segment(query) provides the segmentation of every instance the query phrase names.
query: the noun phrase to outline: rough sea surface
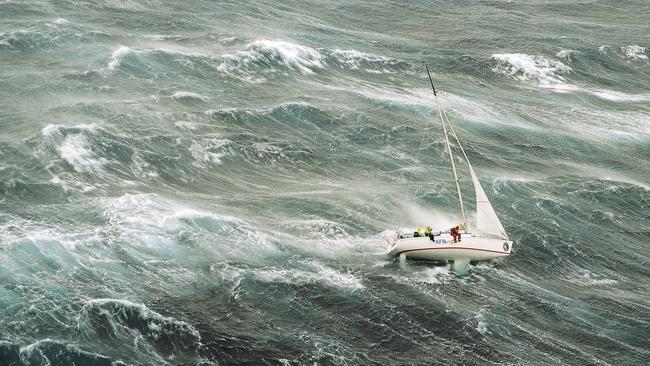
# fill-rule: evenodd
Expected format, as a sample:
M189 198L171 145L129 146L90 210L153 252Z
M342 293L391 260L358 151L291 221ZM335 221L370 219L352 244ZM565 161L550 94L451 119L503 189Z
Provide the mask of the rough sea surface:
M0 365L405 365L650 365L650 22L648 1L339 1L1 1L0 9ZM444 228L459 221L458 205L423 61L427 62L459 136L514 245L510 258L473 265L465 276L456 276L448 268L413 261L403 270L386 253L384 230L424 224ZM458 160L469 211L473 210L473 194L465 164Z

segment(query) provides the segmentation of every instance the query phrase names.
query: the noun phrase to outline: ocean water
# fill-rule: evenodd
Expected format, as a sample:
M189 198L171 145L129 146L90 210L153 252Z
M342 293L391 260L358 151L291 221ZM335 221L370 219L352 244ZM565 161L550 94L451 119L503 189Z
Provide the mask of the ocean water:
M650 365L650 26L648 1L417 1L386 3L363 1L26 1L2 0L0 10L0 365L433 365ZM448 267L412 262L404 269L385 254L384 231L402 226L429 225L444 228L460 219L449 167L423 62L427 62L441 97L483 185L514 244L510 258L473 265L465 276L454 275ZM458 160L470 212L473 206L469 175Z

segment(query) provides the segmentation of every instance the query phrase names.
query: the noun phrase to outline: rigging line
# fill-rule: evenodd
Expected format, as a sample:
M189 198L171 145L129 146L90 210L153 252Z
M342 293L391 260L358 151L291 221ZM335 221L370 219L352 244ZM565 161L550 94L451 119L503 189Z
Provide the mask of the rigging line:
M448 116L446 112L444 111L443 110L443 114L457 143L466 161L470 167L471 169L471 163L470 163L465 151L459 140L451 122L450 121Z
M460 207L463 219L463 225L467 228L467 221L464 208L462 197L462 193L460 187L459 180L451 147L448 137L448 133L443 116L442 107L438 97L429 71L428 66L425 61L425 66L432 88L439 115L440 120L443 130L445 141L451 164L453 172L457 190L459 202Z
M424 141L426 137L426 133L425 135L424 133L421 139L420 145L417 151L417 154L415 160L418 161L419 161L419 156L421 152Z
M419 161L419 156L421 152L424 141L429 137L429 133L427 132L425 132L422 137L420 145L417 152L416 159L414 160Z

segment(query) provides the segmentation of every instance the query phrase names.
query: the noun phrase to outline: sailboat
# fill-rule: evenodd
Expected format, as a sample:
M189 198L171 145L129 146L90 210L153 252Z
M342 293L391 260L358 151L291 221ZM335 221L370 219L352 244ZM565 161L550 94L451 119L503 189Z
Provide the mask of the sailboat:
M445 147L449 157L458 194L459 204L463 222L457 225L455 232L451 229L445 229L435 232L428 229L423 235L420 230L404 229L394 231L394 236L388 239L389 254L399 258L402 265L406 265L406 258L446 262L451 263L454 271L458 268L467 268L467 263L509 256L512 249L512 243L507 234L487 196L455 132L452 124L447 115L443 110L426 63L426 69L431 85L444 137ZM450 133L454 138L458 148L466 161L474 188L476 200L476 221L470 228L466 216L454 156L449 138Z

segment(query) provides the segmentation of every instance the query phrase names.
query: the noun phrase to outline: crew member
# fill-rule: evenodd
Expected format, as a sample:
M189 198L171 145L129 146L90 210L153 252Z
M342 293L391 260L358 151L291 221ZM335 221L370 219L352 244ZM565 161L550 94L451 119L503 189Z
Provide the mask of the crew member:
M433 239L432 231L430 226L426 226L425 231L425 236L429 237L432 241Z
M454 226L456 227L451 228L450 232L453 237L454 241L454 243L461 241L461 237L460 228L459 226Z

